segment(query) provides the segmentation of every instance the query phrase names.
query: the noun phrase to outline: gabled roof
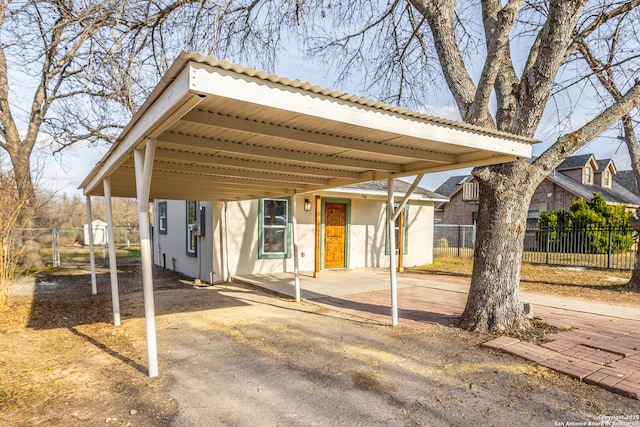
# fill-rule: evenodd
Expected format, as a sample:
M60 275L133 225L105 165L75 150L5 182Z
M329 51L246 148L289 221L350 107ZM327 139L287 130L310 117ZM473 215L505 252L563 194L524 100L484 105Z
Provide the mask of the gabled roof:
M596 160L598 168L598 171L604 171L610 164L613 168L613 171L615 174L616 170L615 164L612 159L598 159L600 160Z
M605 201L611 203L629 205L640 205L640 197L630 192L614 180L610 189L599 186L589 185L585 185L561 173L551 173L546 178L573 194L586 200L591 201L595 192L601 193Z
M457 175L449 178L435 190L436 193L441 194L445 196L450 198L452 196L463 187L463 183L469 181L472 177L472 175Z
M558 171L573 169L580 168L584 167L591 159L596 160L592 154L585 154L581 155L572 156L564 160L556 169Z
M149 153L144 184L150 184L149 198L204 200L243 200L325 190L363 182L505 162L530 157L532 139L430 116L417 112L266 73L194 53L183 53L176 60L108 152L80 185L86 195L104 195L103 182L109 177L112 196L134 197L136 193L136 171L134 167L134 151L149 147Z
M328 191L343 192L351 192L349 191L357 190L363 194L375 194L386 197L387 193L387 180L379 180L363 183L359 183L345 186L330 190ZM440 202L449 201L448 197L442 195L435 192L429 191L419 186L413 191L412 199L426 200ZM405 195L411 187L411 184L401 180L394 180L394 193Z

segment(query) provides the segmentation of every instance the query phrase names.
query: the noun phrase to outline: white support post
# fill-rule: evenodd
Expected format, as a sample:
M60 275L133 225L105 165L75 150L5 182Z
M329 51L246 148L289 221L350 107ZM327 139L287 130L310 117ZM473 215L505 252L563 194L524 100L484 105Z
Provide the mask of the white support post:
M145 321L147 340L148 366L148 377L158 377L158 363L154 297L153 288L152 265L150 234L150 223L148 213L148 208L151 178L155 151L155 140L148 139L146 143L146 152L139 149L134 149L134 158L138 207L141 253Z
M398 309L397 286L396 261L396 252L395 222L394 199L393 183L394 179L390 174L387 180L388 193L387 208L389 243L389 266L390 276L391 298L391 308L392 326L398 326Z
M291 197L292 202L292 241L293 245L294 267L295 298L296 302L300 302L301 298L300 282L299 267L299 256L297 234L297 211L296 192L294 191Z
M111 286L114 326L119 326L121 322L119 296L119 290L117 274L117 265L115 249L113 218L111 198L111 194L110 177L106 177L103 181L104 192L107 223L107 239L109 250L109 259Z
M88 195L86 195L86 201L88 224L88 231L89 247L90 251L89 255L90 259L91 281L92 291L92 295L97 295L97 280L96 276L95 255L93 233L92 217L91 204L91 197Z

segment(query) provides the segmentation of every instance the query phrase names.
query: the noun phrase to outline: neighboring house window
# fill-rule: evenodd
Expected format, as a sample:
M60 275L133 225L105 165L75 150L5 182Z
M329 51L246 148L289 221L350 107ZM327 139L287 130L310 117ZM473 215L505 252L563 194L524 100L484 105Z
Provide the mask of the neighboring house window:
M408 254L408 241L409 221L408 219L409 205L405 203L404 212L404 235L403 250L403 254ZM399 252L397 247L399 234L399 230L400 216L396 219L394 228L396 240L396 254ZM385 221L386 231L385 238L386 236L385 253L387 255L389 255L389 244L388 221L388 215L387 217L387 221ZM394 207L397 208L398 204Z
M262 199L259 203L259 258L290 258L290 213L289 198L283 198L281 199Z
M477 211L473 212L472 213L472 225L477 225L479 212Z
M163 234L167 234L168 224L167 219L168 221L167 214L167 202L163 201L158 203L158 229L159 233Z
M535 210L530 210L528 211L527 220L527 229L536 228L539 226L540 212L541 211Z
M607 170L605 170L603 174L604 176L604 186L606 187L610 187L610 182L611 176L609 171Z
M197 211L197 201L186 201L186 224L187 246L186 254L189 256L196 257L197 255Z
M584 180L585 184L590 184L592 181L592 169L588 166L584 168Z

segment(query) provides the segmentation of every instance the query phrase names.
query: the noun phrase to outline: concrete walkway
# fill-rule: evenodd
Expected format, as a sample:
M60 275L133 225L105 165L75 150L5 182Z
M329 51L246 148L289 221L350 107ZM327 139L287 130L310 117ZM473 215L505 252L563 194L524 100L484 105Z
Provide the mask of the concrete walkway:
M567 330L549 336L550 341L540 345L510 337L501 337L485 343L485 347L513 354L588 383L600 386L619 394L636 399L640 399L640 307L607 304L579 299L521 292L520 301L532 304L535 318L555 327ZM301 274L301 295L303 299L325 307L390 324L390 290L388 269L356 269L337 271L322 271L320 279L313 279L311 274ZM470 280L455 277L408 273L398 274L399 325L407 327L420 327L427 323L454 324L464 309ZM234 280L264 288L292 298L295 294L292 273L236 276Z

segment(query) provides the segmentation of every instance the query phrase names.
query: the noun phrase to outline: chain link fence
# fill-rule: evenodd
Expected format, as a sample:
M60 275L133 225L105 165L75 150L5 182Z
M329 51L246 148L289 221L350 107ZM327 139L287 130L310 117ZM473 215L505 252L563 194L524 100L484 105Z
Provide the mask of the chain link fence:
M17 244L21 245L27 242L35 242L39 247L41 259L48 266L68 268L77 267L86 267L90 265L89 234L89 229L86 225L84 228L35 228L22 230L20 239L17 239ZM140 253L140 238L138 226L114 226L114 242L117 258L126 259L128 263L139 263ZM106 225L94 225L93 232L95 261L97 266L108 266L109 261L108 254L110 244Z

